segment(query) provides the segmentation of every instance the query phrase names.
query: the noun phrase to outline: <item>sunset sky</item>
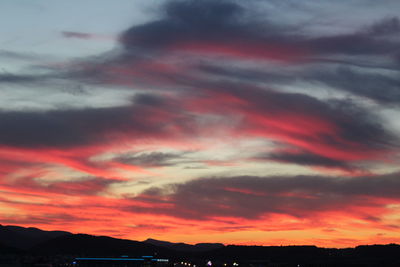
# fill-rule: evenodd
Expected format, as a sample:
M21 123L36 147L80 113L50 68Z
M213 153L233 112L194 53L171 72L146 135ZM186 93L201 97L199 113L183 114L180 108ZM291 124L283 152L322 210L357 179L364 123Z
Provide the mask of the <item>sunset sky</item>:
M155 0L68 0L1 0L0 5L0 200L0 224L36 227L46 230L61 230L137 240L152 238L177 242L221 242L226 244L295 245L311 244L327 247L345 247L366 244L400 242L400 25L398 0L183 0L179 1Z

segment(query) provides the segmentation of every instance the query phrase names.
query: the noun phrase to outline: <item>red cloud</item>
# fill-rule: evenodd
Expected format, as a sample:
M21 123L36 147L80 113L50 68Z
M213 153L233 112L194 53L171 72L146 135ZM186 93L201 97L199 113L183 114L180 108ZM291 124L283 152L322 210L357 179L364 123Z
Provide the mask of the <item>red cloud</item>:
M254 42L242 40L233 40L230 42L214 42L210 41L206 42L201 41L176 43L169 48L172 51L189 52L208 55L223 55L239 59L262 60L272 60L286 62L291 62L298 61L306 57L308 53L303 49L298 49L298 48L280 44L270 44L263 42Z
M248 136L264 137L269 140L273 139L296 148L333 160L351 161L374 160L385 160L392 151L390 144L391 138L381 127L370 121L360 113L349 113L340 107L335 107L311 97L299 94L283 93L251 87L247 85L223 84L223 88L204 89L204 97L191 99L187 104L187 108L201 114L216 114L225 116L227 120L238 121L230 133L237 138Z

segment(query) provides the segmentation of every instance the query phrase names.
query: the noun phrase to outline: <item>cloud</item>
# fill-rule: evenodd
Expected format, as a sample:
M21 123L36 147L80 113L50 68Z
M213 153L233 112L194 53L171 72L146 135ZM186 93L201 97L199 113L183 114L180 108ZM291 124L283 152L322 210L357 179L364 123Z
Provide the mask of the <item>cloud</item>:
M396 101L398 80L379 73L373 75L343 68L331 73L322 68L320 72L309 72L308 65L322 56L333 54L352 54L353 41L363 40L356 54L371 54L393 53L388 47L396 40L390 37L398 31L398 19L394 17L379 21L352 33L323 36L307 36L300 28L250 16L252 10L233 1L169 1L163 6L161 19L133 26L122 33L119 39L121 47L106 54L73 62L60 69L54 68L52 76L84 83L127 87L136 92L136 84L153 91L139 94L129 105L106 108L59 109L45 112L0 111L0 144L11 147L39 148L46 147L67 148L124 141L133 142L142 138L176 138L185 135L195 138L205 133L200 128L213 127L216 131L223 130L232 137L241 135L271 139L311 153L297 157L297 161L317 165L340 165L344 161L381 159L397 147L397 138L387 130L380 118L362 106L346 100L318 99L310 94L281 91L280 87L294 82L296 78L291 78L291 69L280 65L281 69L289 72L254 71L259 68L248 69L241 59L260 59L277 64L276 58L296 66L301 62L305 64L304 73L297 71L295 75L308 82L322 82L336 89L387 103ZM44 78L40 76L3 74L0 81L18 83L28 83ZM146 158L133 158L137 163L146 165L153 160L165 165L167 160L158 155L150 155ZM63 32L66 37L88 38L87 33ZM206 117L210 115L224 118L228 123L216 124ZM224 81L214 76L236 77L240 82ZM213 58L216 54L223 55L224 67ZM226 67L231 59L237 61L234 67ZM376 93L383 86L389 94ZM212 58L202 59L204 55Z
M150 224L137 224L133 226L132 225L133 230L138 231L155 231L153 230L159 231L157 230L165 231L169 230L174 227L169 225Z
M40 170L31 175L27 175L23 177L19 177L13 181L10 179L5 179L0 185L4 189L14 190L20 194L24 194L24 192L31 194L53 194L74 196L91 195L95 195L107 189L109 185L117 182L99 177L83 177L77 180L63 181L48 181L40 180Z
M34 75L19 75L8 73L2 73L4 74L0 74L0 83L10 83L8 84L17 83L25 83L23 84L30 83L44 80L46 77Z
M373 24L366 29L366 32L370 34L377 35L395 35L399 33L400 33L400 22L399 18L395 17L389 17L381 20Z
M277 92L258 88L236 83L221 83L219 87L212 87L205 96L195 101L190 107L198 112L223 114L230 118L235 116L243 118L237 129L238 133L264 137L304 149L318 155L339 160L356 160L379 156L382 153L386 153L397 146L397 138L392 134L379 122L379 118L370 113L365 109L351 101L341 100L326 102L305 94Z
M359 96L368 98L384 104L395 104L400 102L400 92L398 88L400 87L400 80L395 75L391 76L379 73L365 73L357 71L347 67L340 67L335 70L330 72L326 71L318 71L311 74L308 78L328 85L336 89L351 93Z
M109 142L111 136L122 138L129 136L135 137L154 136L161 136L168 133L175 134L168 129L169 124L178 123L178 128L184 127L185 118L175 114L176 107L172 106L168 101L156 96L146 95L139 95L133 99L131 106L104 108L93 108L73 110L52 110L45 112L0 111L0 144L7 146L35 148L33 147L69 147L93 144L103 142ZM168 121L168 124L162 125L159 121ZM148 119L143 120L144 116Z
M254 176L220 177L204 178L193 180L180 184L171 184L164 187L157 187L149 189L133 199L150 204L147 208L129 207L132 212L161 214L194 220L203 219L211 220L217 218L226 217L250 219L266 218L275 214L286 215L304 219L325 216L322 214L344 214L348 216L367 220L373 210L376 217L388 212L386 205L392 203L399 203L399 195L400 181L397 173L387 175L359 177L355 178L314 176L298 176L292 177L286 176L258 177Z
M300 79L307 83L321 82L352 95L366 97L380 102L391 103L397 102L398 78L381 73L381 68L397 69L396 59L399 54L399 42L395 37L398 30L399 19L395 17L384 18L346 34L310 35L299 26L278 24L267 19L252 16L254 5L244 6L234 1L168 1L163 7L160 19L140 25L135 25L123 32L119 40L121 49L107 55L99 62L86 62L73 76L85 76L86 81L126 86L141 84L154 87L170 87L191 85L196 87L196 81L210 81L217 75L238 79L250 83L261 83L265 86L276 85L281 86L291 84ZM280 66L282 72L260 71L265 66L258 66L251 71L241 60L262 61L275 63L281 61L296 64L303 64L301 72ZM364 72L366 68L375 68L379 71L373 74ZM357 71L344 66L357 66L362 69ZM337 71L330 71L330 66L338 66ZM388 94L378 93L384 87ZM318 71L312 70L311 65L317 65ZM197 77L197 71L201 71L205 75ZM226 62L225 67L221 67L220 62ZM229 64L229 60L235 60L235 64Z
M0 199L10 208L20 210L21 216L9 216L8 221L40 224L70 222L69 229L111 232L124 226L126 230L172 232L182 234L205 231L274 231L316 228L335 229L339 233L348 226L393 231L394 220L385 215L394 213L390 205L399 203L399 174L373 175L376 164L384 172L386 164L396 169L399 140L392 119L379 114L380 110L389 108L397 112L399 79L397 75L400 58L398 17L388 17L342 31L312 31L319 27L331 29L315 17L302 25L297 13L287 21L263 9L260 1L243 4L239 1L183 1L167 1L162 4L158 19L139 25L134 25L122 32L114 49L99 55L27 68L22 72L0 74L0 85L7 90L5 103L19 100L22 104L16 108L0 109L0 174L6 176L0 189L13 197ZM272 176L271 172L292 173L305 170L286 163L309 167L315 175L304 176ZM96 34L64 31L62 35L66 38L91 39L104 38ZM53 94L55 90L69 85L77 93L67 102L57 101L66 94ZM24 109L28 100L41 102L53 103L50 110ZM307 5L276 1L270 6L302 6L301 12L308 12ZM333 177L331 171L340 170L352 177ZM0 57L18 58L18 54L0 51ZM162 167L159 174L150 173L147 168ZM162 217L169 219L168 223L151 224ZM90 219L97 222L89 227L80 222ZM30 91L41 92L32 100L32 94L20 96ZM87 101L93 95L97 96L94 105ZM332 175L316 175L322 169ZM61 217L64 212L77 218ZM125 226L128 219L134 228ZM73 101L82 105L69 105ZM292 14L278 14L287 17Z
M220 1L216 2L207 0L208 1L171 1L166 4L164 8L165 17L157 21L138 26L134 26L124 32L120 39L126 50L133 50L137 47L146 47L153 48L170 46L180 41L192 41L206 39L224 39L243 34L238 28L236 20L243 9L235 3L228 1ZM219 35L223 30L224 36Z
M4 58L8 60L15 60L26 61L30 62L33 61L37 61L44 56L42 55L35 55L37 54L15 52L13 51L0 49L0 58Z
M167 166L171 166L176 164L175 160L183 159L183 154L168 153L158 152L149 152L147 153L140 153L130 154L118 156L115 160L122 163L136 165L146 167L154 167Z
M387 67L379 64L364 65L350 62L331 60L328 64L318 63L314 66L309 66L305 65L302 70L298 70L288 71L284 73L273 70L260 70L256 68L246 68L235 66L225 66L216 64L202 64L197 67L204 74L210 76L228 80L245 82L247 83L266 84L278 90L282 86L289 85L296 86L296 82L301 81L319 87L326 84L332 93L339 91L347 93L350 96L373 100L379 104L389 104L396 105L399 101L399 91L400 81L397 75L390 70L391 72L381 71Z
M73 32L67 31L63 31L62 34L64 37L69 38L87 39L92 39L93 37L92 35L87 33Z
M303 45L307 46L313 51L319 54L335 54L358 55L377 55L392 54L398 51L398 42L386 40L381 40L376 38L376 36L372 36L368 34L360 33L352 33L354 34L338 35L337 36L321 37L317 38L308 40L303 43Z
M63 213L57 214L41 215L37 215L10 217L0 217L2 222L5 224L16 225L25 225L31 227L35 225L48 225L46 226L53 225L60 225L60 228L63 224L70 223L81 223L85 221L90 221L90 219L84 219L77 216L72 215ZM56 230L64 230L63 227Z
M256 156L255 159L264 160L279 161L277 162L291 163L300 165L321 167L343 169L341 170L350 171L357 169L355 166L351 166L348 161L334 159L307 152L308 151L299 151L295 152L285 151L280 151L282 152L276 151L278 152L274 152L267 154L261 154Z
M188 49L200 49L205 51L241 55L251 55L253 52L263 58L263 53L274 47L287 47L286 52L298 51L300 56L307 56L306 50L315 55L340 54L356 55L369 54L391 54L398 51L398 42L383 38L383 36L396 34L398 30L398 17L387 18L382 21L374 23L364 29L352 33L323 36L308 36L300 31L299 27L279 25L265 19L261 21L251 17L251 10L233 1L170 1L165 6L163 19L138 26L134 26L123 33L120 39L125 49L133 52L138 49L169 50L174 47L186 47L183 45L189 45ZM273 56L273 49L269 55Z
M71 38L87 40L114 40L115 38L111 36L107 36L105 35L88 33L76 32L66 31L62 31L61 33L63 37L67 38Z

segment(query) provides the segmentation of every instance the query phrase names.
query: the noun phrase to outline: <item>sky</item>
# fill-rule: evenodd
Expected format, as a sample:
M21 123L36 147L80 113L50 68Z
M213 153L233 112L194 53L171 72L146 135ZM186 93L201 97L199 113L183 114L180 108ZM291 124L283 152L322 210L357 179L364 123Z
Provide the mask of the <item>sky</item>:
M316 245L324 247L348 247L364 244L400 243L400 37L399 0L393 0L247 0L148 0L84 0L57 1L51 0L1 0L0 5L0 182L0 224L15 225L140 240L151 238L185 243L213 242L248 245Z

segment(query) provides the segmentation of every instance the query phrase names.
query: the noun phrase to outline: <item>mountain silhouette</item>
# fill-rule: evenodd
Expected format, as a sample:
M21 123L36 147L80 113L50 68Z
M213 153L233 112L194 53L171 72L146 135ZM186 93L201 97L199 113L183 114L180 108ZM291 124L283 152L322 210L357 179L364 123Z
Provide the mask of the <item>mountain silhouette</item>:
M172 251L166 248L153 245L142 242L123 239L119 239L105 236L96 236L84 234L72 234L70 235L63 235L44 242L30 249L29 252L36 254L61 255L59 254L99 257L104 257L106 256L115 257L123 255L138 256L146 255L171 256Z
M184 243L176 243L165 241L158 240L150 238L142 242L162 247L164 247L178 251L195 252L202 252L216 249L224 247L225 246L221 243L198 243L194 245L192 245Z
M71 233L63 231L46 231L31 227L27 228L18 226L14 226L10 225L6 226L0 225L0 241L4 246L13 247L19 249L25 250L30 248L36 245L51 239L61 236L67 235L71 235Z
M103 236L96 236L85 234L74 234L62 231L45 231L35 228L27 228L16 226L0 226L0 255L15 255L11 258L32 259L43 256L47 259L67 258L72 259L76 257L119 257L123 255L131 257L150 256L169 259L173 262L184 260L200 262L198 266L203 265L209 260L213 260L213 266L219 267L226 266L233 266L233 262L240 262L242 266L263 266L267 265L282 266L325 266L329 267L338 266L400 266L400 245L395 244L381 245L366 245L349 248L338 249L332 248L321 248L314 246L254 246L224 245L217 243L202 243L194 245L149 239L142 242Z

